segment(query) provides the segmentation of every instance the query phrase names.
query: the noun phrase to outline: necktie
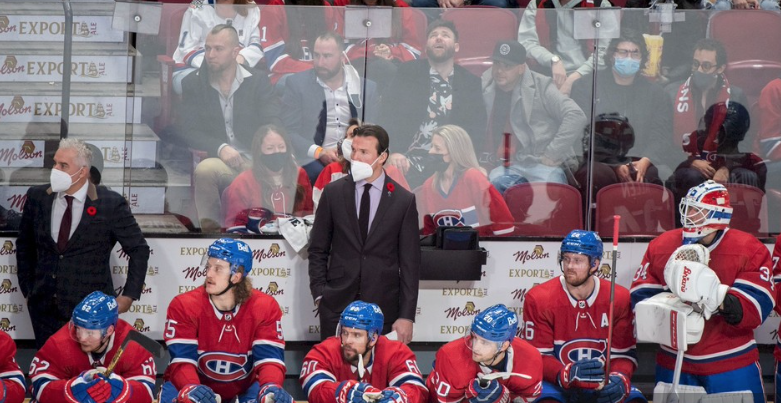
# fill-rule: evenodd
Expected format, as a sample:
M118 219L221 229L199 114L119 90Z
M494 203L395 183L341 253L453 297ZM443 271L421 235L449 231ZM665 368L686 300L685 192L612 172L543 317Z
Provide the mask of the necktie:
M69 239L72 221L72 206L73 196L66 195L65 197L67 204L67 206L62 218L58 236L57 245L60 252L64 251Z
M361 233L362 240L366 240L369 228L369 224L370 208L371 203L369 190L371 189L372 184L364 184L364 191L361 200L359 215L359 225Z

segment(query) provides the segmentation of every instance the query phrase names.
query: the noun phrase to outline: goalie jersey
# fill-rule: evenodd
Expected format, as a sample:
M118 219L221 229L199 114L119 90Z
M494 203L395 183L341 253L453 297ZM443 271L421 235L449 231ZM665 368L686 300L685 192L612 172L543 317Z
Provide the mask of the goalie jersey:
M582 360L604 357L609 329L610 281L591 276L590 280L595 282L594 290L588 299L579 301L572 297L566 288L564 276L559 276L531 289L525 297L523 313L525 339L540 351L543 361L543 380L557 385L557 375L565 365ZM636 343L633 333L633 313L631 309L628 289L617 285L615 291L613 342L611 349L611 371L620 372L630 380L637 365L636 354Z
M717 275L722 284L730 286L728 294L737 297L742 307L743 317L735 326L728 324L721 315L716 314L706 321L701 339L697 344L690 345L685 355L682 372L698 375L711 375L744 367L757 361L759 357L753 332L767 317L774 306L774 298L771 280L771 258L767 248L752 235L733 229L727 229L708 248L710 252L710 261L708 265ZM633 306L641 301L668 289L664 279L664 269L669 258L682 243L682 229L675 229L664 233L650 243L640 266L635 274L630 291ZM666 346L661 346L656 363L669 370L674 370L676 351Z

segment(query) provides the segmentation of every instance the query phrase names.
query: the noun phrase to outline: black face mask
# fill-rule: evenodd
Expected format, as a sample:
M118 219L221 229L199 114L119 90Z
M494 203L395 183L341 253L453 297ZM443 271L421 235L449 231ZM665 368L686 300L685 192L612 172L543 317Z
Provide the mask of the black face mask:
M281 171L289 160L289 156L287 152L280 152L282 153L265 154L261 155L261 163L266 166L269 170L273 172L277 172Z
M429 154L428 156L427 167L435 171L439 172L443 172L449 167L450 163L444 161L444 155L440 154Z

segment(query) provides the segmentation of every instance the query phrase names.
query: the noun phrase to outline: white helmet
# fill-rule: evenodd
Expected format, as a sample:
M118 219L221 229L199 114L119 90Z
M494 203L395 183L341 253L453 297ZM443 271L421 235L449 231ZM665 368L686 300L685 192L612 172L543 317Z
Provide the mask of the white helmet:
M679 208L683 230L683 244L690 244L695 243L706 236L716 231L726 229L729 224L733 210L730 204L730 198L727 189L722 185L711 180L709 180L690 189L686 196L680 201Z

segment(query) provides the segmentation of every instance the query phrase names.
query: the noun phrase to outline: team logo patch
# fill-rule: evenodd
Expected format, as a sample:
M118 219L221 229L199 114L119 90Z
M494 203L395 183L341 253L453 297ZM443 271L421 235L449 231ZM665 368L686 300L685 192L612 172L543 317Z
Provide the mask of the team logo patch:
M600 358L603 354L606 348L606 343L604 340L588 339L575 339L563 344L559 351L559 359L564 365L582 360L589 359Z
M209 352L201 355L198 360L198 370L209 378L219 382L231 382L241 380L249 375L250 364L247 355L241 354L232 354L221 352Z
M479 224L476 210L474 206L470 206L470 207L458 210L459 209L444 209L432 215L433 221L437 227L442 226L469 226L474 227L479 226Z

